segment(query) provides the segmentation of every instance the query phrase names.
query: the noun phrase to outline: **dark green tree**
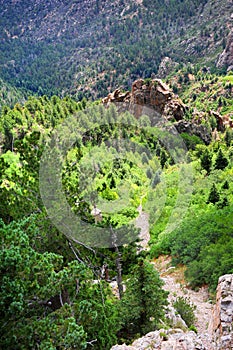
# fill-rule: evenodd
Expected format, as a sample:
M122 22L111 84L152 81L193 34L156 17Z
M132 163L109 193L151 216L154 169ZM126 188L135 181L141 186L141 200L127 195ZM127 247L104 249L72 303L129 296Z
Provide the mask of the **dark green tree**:
M226 179L222 186L222 189L229 189L229 183Z
M215 184L213 182L213 184L210 191L208 198L207 203L211 203L215 204L215 203L219 202L220 198L220 196Z
M168 159L168 158L166 153L163 149L160 154L160 163L162 168L164 168L165 165Z
M90 268L80 261L76 260L64 264L62 256L51 252L40 253L32 247L31 237L37 229L35 228L33 216L18 222L6 225L0 222L1 247L0 260L0 305L1 309L0 318L0 348L12 350L31 349L78 349L82 350L91 348L96 350L109 349L117 341L116 334L119 328L118 312L116 307L117 303L110 290L104 283L100 282L93 283L95 276Z
M153 174L151 168L147 168L146 173L147 176L150 180L152 178Z
M159 184L161 180L158 172L156 172L153 179L151 183L151 187L154 189L157 185L158 184Z
M200 160L201 164L201 166L205 171L206 169L207 174L209 174L211 170L212 162L212 156L209 150L207 149L206 149L201 156Z
M146 153L144 151L141 156L142 162L143 164L147 163L147 165L149 161Z
M228 128L226 131L225 136L225 141L227 146L230 147L231 143L233 139L233 132L232 130Z
M215 169L219 169L222 170L226 168L228 164L228 159L225 157L221 148L219 148L216 159L215 164Z
M164 316L164 311L167 304L167 293L162 289L163 283L154 267L148 262L140 258L137 265L133 269L132 274L126 284L126 290L121 301L121 313L124 326L123 328L126 333L130 333L133 337L136 333L144 334L155 329L159 326L160 321Z

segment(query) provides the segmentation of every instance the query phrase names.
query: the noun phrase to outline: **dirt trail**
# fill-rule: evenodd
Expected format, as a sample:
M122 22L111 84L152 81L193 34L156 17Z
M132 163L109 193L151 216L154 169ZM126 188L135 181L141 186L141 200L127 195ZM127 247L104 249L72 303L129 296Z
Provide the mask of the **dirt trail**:
M140 206L139 205L138 212L139 210L139 215L136 219L135 223L136 227L140 229L140 232L139 237L141 240L139 244L142 248L144 250L146 250L148 247L148 243L150 239L149 228L149 215L141 210Z
M208 332L208 326L211 318L213 305L209 301L209 296L208 292L207 287L203 287L196 291L192 290L188 288L184 279L184 275L185 267L180 267L176 268L171 266L171 257L163 256L158 259L154 260L153 264L160 273L160 275L164 282L164 289L170 293L168 298L171 303L176 300L177 296L181 296L189 299L191 303L196 306L195 314L196 316L196 320L195 325L203 344L208 350L212 350L211 338Z

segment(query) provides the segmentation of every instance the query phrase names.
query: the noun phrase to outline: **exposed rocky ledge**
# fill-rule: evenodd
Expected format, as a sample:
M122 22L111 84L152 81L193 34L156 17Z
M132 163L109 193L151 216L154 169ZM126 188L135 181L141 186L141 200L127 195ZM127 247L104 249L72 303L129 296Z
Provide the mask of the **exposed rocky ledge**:
M187 107L183 103L170 89L161 79L154 79L150 80L138 79L132 85L131 91L123 92L119 89L116 90L103 99L102 102L107 108L113 102L117 107L119 112L130 111L136 118L140 118L143 114L149 116L153 127L153 125L161 126L167 124L167 122L173 122L179 133L186 132L192 135L198 135L207 145L211 140L211 134L203 124L198 124L193 121L187 122L184 118Z
M214 341L216 350L233 350L233 275L229 274L220 277L218 283L216 299L216 304L213 310L213 314L209 328L209 332L210 332Z
M153 350L151 349L164 350L208 350L202 344L202 340L198 337L196 333L192 331L184 332L180 329L173 329L167 330L161 329L161 330L149 333L143 337L139 339L135 340L131 346L124 345L117 345L112 347L111 350Z
M146 80L142 79L137 79L132 85L131 92L122 92L118 89L111 93L101 101L107 108L110 103L115 103L119 108L119 112L127 110L134 114L138 119L141 115L146 114L152 117L155 115L157 117L155 120L156 122L158 117L166 117L167 120L171 119L180 120L184 117L186 106L182 102L169 88L161 79ZM153 117L152 122L153 124Z

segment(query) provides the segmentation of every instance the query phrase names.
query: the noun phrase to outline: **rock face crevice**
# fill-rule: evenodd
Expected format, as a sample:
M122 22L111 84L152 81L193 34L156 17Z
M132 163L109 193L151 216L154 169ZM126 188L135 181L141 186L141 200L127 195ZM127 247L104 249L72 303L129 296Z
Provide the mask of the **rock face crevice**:
M213 310L213 314L209 328L209 332L211 333L215 346L216 350L233 350L233 275L229 274L220 277L218 283L216 299L216 304Z

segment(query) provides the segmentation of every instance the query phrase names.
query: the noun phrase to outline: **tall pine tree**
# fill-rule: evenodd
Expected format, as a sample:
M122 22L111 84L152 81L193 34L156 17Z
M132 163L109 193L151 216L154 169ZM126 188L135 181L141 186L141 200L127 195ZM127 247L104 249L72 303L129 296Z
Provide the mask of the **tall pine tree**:
M219 169L221 170L225 169L228 164L228 160L227 159L224 155L221 148L220 148L217 154L217 157L215 163L215 169Z
M136 265L130 278L126 283L126 290L121 301L121 312L124 325L124 330L127 334L131 334L133 338L137 333L144 334L153 330L157 327L160 321L164 316L164 310L167 303L167 292L162 289L163 283L154 267L148 262L140 258L137 265Z

